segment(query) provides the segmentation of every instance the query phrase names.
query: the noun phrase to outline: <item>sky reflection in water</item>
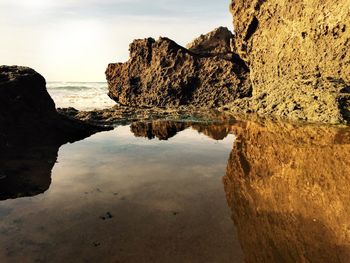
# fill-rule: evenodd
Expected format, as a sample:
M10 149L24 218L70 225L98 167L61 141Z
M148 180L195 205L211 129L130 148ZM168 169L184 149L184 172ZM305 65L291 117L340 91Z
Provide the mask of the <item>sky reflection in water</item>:
M30 197L4 201L0 202L0 244L0 257L9 261L40 262L138 262L228 262L241 259L241 254L225 197L222 181L228 157L234 141L234 135L228 135L223 141L216 141L190 128L165 141L153 140L133 136L129 126L119 127L114 131L97 134L83 141L61 147L57 162L52 171L52 182L50 188L43 194Z

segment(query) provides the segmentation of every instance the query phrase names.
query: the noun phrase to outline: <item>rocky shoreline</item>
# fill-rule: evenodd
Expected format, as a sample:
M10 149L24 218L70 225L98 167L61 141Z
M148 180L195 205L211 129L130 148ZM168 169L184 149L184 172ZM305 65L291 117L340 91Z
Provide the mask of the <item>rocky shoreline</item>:
M162 38L156 41L152 38L136 40L130 45L130 60L124 63L109 64L106 74L109 85L109 96L122 106L168 107L189 106L204 108L216 108L234 114L252 115L268 118L316 123L341 124L348 123L350 119L350 55L348 51L350 40L349 22L346 18L350 15L350 4L346 1L342 7L330 1L319 3L301 2L297 4L285 1L272 0L258 1L232 1L231 8L234 23L235 35L226 28L220 27L209 33L201 36L185 47L180 46L170 39Z
M336 4L330 1L314 4L303 1L297 4L275 0L251 1L232 1L231 8L234 24L235 34L222 26L205 35L202 35L184 47L167 38L161 38L157 41L151 38L135 40L130 46L130 58L126 63L109 63L106 73L109 89L109 95L118 105L109 109L86 112L79 112L72 108L56 110L54 103L45 89L45 79L33 70L25 67L0 66L0 126L0 135L1 145L22 144L28 141L45 141L56 144L60 144L88 136L98 131L108 129L107 125L112 125L134 120L150 120L156 118L185 118L194 114L214 117L213 112L220 112L235 117L253 118L258 117L311 123L346 124L350 121L350 55L347 48L350 42L349 22L346 18L350 13L350 3L345 3L343 8L333 8Z

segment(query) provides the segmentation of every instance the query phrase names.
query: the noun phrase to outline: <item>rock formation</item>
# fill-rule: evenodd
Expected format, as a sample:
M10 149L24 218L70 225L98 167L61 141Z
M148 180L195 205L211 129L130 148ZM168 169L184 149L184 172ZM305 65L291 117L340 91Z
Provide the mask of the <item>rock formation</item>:
M130 60L125 63L110 64L106 71L110 97L122 105L133 106L157 106L176 107L180 105L192 105L198 107L219 107L223 110L229 110L234 113L255 114L266 117L312 122L333 123L331 124L350 122L350 55L349 51L350 39L350 2L346 0L334 1L301 0L296 2L281 0L232 0L231 9L234 21L235 36L226 28L221 27L196 39L185 48L181 47L167 38L136 40L130 45Z
M350 42L350 2L346 0L333 1L329 0L322 1L310 0L289 1L285 0L233 0L231 6L235 31L235 50L246 62L250 66L253 89L253 99L236 101L231 107L235 113L242 108L247 112L253 112L266 116L273 115L284 118L317 122L339 123L349 120L350 98L350 54L349 50Z
M43 143L44 141L51 144L60 145L67 142L76 140L90 135L98 131L106 129L107 128L90 125L79 121L74 121L56 112L55 105L53 101L47 92L45 79L39 74L32 69L24 67L10 66L0 66L0 149L9 148L13 145L34 145L38 142Z
M89 136L98 131L109 129L108 127L101 127L92 125L79 121L70 119L56 112L55 105L53 101L47 92L45 85L45 79L39 74L32 69L24 67L8 66L0 66L0 200L25 196L30 196L41 193L48 189L51 181L51 170L56 160L58 150L61 145L68 142L72 142Z
M235 125L236 141L229 159L224 182L227 199L238 234L245 257L245 262L348 262L350 255L350 219L349 215L350 199L349 191L350 183L350 151L349 128L321 127L284 124L243 122Z
M176 107L180 105L188 105L211 108L223 105L233 101L238 98L249 97L251 93L251 87L248 69L242 60L235 54L231 52L230 45L232 34L226 29L220 28L206 36L204 36L190 45L190 50L180 46L170 39L160 38L157 42L152 38L136 40L130 45L130 60L125 63L110 64L105 72L109 86L109 96L121 105L136 106Z

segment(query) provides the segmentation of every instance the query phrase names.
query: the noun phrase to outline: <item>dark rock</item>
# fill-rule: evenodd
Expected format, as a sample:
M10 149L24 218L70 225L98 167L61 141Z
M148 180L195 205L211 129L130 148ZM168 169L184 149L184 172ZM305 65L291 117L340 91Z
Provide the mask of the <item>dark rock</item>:
M0 190L0 200L25 196L33 196L44 192L49 188L51 181L51 171L56 161L58 150L62 144L82 139L99 131L109 129L108 127L103 127L87 124L81 121L68 118L56 112L55 105L48 93L45 86L45 79L39 74L32 69L24 67L10 66L0 66L0 173L1 177Z
M100 219L104 220L108 220L113 218L113 215L109 212L108 211L105 215L101 216L100 215Z
M42 144L59 145L77 140L89 136L98 131L105 130L108 128L87 124L81 121L73 120L57 113L54 102L49 95L46 89L46 83L44 78L32 69L24 67L12 66L0 66L0 150L5 151L12 147L28 145L35 145L38 143Z

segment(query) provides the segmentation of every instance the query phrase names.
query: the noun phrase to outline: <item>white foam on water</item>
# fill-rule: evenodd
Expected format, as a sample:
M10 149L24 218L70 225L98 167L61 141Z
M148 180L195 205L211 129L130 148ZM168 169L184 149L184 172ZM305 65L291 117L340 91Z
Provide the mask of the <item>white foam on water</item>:
M111 107L117 104L107 96L108 88L107 83L101 82L47 82L47 89L49 93L55 102L57 108L62 108L73 107L79 110L85 110L102 109Z

